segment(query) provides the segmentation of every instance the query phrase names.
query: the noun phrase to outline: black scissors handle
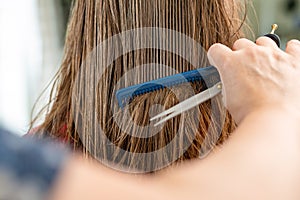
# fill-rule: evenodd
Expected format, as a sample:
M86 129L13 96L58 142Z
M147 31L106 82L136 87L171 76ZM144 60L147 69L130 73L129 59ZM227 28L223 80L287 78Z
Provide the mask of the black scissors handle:
M269 34L263 35L270 38L276 43L279 48L280 48L281 42L280 38L276 33L275 35L275 31L278 29L278 25L277 24L273 24L272 26L272 30Z

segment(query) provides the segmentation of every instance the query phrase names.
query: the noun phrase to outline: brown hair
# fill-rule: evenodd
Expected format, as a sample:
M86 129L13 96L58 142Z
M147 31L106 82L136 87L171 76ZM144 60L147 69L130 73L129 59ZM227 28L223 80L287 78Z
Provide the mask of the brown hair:
M217 112L211 110L213 102L207 102L169 121L162 126L156 129L149 122L149 115L153 112L158 112L155 106L161 105L166 109L176 104L180 100L187 98L203 89L203 83L198 82L180 85L135 97L125 109L120 109L114 100L116 89L173 74L172 69L182 73L200 66L194 66L185 59L171 52L157 49L138 49L120 56L104 69L102 65L106 57L118 51L122 51L122 45L101 51L97 49L100 43L122 32L144 27L160 27L183 33L201 45L206 50L213 44L219 42L231 47L236 40L242 36L241 28L244 22L245 7L233 0L151 0L147 1L135 0L78 0L73 2L72 11L68 27L65 46L65 55L60 69L55 79L45 119L38 131L54 137L64 137L76 149L101 160L124 166L130 169L148 172L163 168L169 164L188 159L196 158L203 155L215 146L221 144L235 128L235 124L229 114L222 107L220 97L216 97ZM144 67L121 81L123 76L139 66L151 63L161 63L173 69ZM111 144L104 142L104 138L99 136L99 127ZM225 116L223 124L216 120L216 116ZM158 153L142 157L140 155L154 152L162 150ZM172 146L166 150L163 148L172 142ZM203 59L201 66L207 66L207 62ZM192 56L200 56L195 52L191 52ZM110 144L118 149L109 149ZM95 76L102 73L100 80ZM162 45L169 45L167 39ZM36 118L42 117L42 110ZM178 40L177 47L182 48ZM160 37L159 32L155 32L156 36ZM145 137L148 133L152 137ZM129 38L128 45L132 43Z

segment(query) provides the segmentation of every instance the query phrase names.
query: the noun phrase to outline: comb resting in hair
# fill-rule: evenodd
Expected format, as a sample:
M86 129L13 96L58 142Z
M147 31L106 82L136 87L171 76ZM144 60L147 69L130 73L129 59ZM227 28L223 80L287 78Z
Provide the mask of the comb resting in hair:
M185 83L190 83L194 82L199 81L203 82L205 88L209 88L221 80L218 72L216 68L212 66L208 66L210 67L202 68L178 74L151 81L136 85L121 89L116 92L116 97L120 108L123 108L131 102L133 98L144 94L149 93L160 90L166 88L170 88L177 85ZM211 77L215 77L216 81L211 81Z

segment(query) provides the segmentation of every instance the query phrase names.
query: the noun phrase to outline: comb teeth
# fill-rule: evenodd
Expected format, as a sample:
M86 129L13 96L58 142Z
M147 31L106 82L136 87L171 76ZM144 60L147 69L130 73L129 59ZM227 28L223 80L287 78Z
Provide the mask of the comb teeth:
M208 88L220 81L219 73L215 67L211 66L210 67L202 68L174 75L151 81L121 89L116 92L116 97L120 108L124 108L127 105L136 97L145 94L153 92L166 88L168 88L185 83L190 83L198 81L203 81L207 88ZM211 84L210 77L217 77L217 81Z

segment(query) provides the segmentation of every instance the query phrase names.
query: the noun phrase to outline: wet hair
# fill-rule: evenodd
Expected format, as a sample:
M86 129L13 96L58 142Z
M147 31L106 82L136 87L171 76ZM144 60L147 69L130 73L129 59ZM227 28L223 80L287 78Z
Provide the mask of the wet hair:
M202 82L197 82L182 84L135 97L124 109L120 109L115 100L115 91L121 88L170 75L175 73L179 73L208 65L207 59L200 59L199 67L188 61L198 57L205 57L204 53L213 43L222 43L231 47L236 40L243 36L242 29L246 14L246 2L241 3L233 0L151 0L147 1L135 0L78 0L73 2L72 9L67 31L63 62L56 76L52 90L49 104L37 116L33 122L45 115L43 123L38 127L38 131L55 138L64 138L74 149L107 163L112 163L118 168L146 172L152 172L185 160L205 156L210 150L224 142L235 128L235 123L222 105L220 96L174 118L156 128L149 122L149 118L163 109L166 109L191 96L201 91L206 85ZM146 39L142 28L158 27L163 29L151 29L151 37L160 38L162 30L169 30L184 34L203 47L203 52L194 47L188 49L189 59L183 58L173 52L155 48L136 49L119 56L111 63L107 62L107 57L114 56L123 51L126 45L134 49L136 41L134 34L127 38L125 44L120 35L126 31L140 30L139 42L152 42ZM169 44L175 36L167 32L166 37L159 45L163 47L170 45L176 45L174 49L187 48L182 41L175 38L175 43ZM113 36L119 43L111 48L98 48L104 42ZM153 63L161 64L153 67L148 65Z

